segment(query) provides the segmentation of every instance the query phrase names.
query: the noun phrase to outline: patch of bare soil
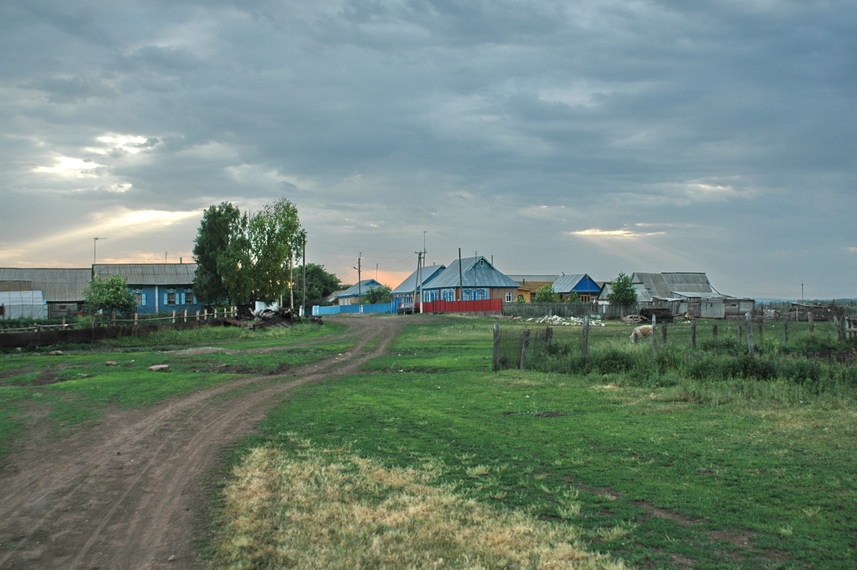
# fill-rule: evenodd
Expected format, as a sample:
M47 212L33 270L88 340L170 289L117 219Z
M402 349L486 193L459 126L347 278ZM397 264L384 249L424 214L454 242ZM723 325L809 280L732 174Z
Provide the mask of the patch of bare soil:
M339 375L353 373L364 362L383 353L404 320L400 317L344 318L358 341L354 349L330 360L291 370L284 375L245 378L142 410L110 410L95 427L80 430L67 437L57 438L40 423L16 444L0 469L0 568L190 568L198 565L198 553L194 540L205 533L207 498L206 475L213 471L222 452L239 439L252 431L268 410L298 385L330 380Z

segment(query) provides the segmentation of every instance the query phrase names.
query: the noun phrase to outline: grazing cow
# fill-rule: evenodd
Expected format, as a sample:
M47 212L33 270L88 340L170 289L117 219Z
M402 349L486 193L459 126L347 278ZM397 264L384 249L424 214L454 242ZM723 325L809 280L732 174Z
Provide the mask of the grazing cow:
M644 326L639 326L634 329L631 335L631 339L632 343L636 344L640 338L652 336L654 329L653 325L642 325Z

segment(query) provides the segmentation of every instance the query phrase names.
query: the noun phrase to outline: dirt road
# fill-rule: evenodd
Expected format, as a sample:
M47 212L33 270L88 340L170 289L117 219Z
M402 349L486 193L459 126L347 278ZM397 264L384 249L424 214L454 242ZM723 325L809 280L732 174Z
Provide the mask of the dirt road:
M204 533L208 495L205 480L231 443L252 431L268 410L296 386L354 372L367 360L383 353L404 319L392 317L344 318L357 341L354 350L330 360L303 367L284 375L247 378L196 393L143 410L112 410L95 426L56 441L49 433L26 435L0 468L0 568L123 568L189 568L197 566L198 552L194 540Z

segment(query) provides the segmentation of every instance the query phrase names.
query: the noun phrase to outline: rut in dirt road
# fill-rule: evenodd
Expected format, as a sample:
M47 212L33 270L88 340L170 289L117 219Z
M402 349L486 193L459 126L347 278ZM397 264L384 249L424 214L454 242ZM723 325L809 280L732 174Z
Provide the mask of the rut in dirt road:
M193 541L201 534L207 497L202 478L213 468L218 455L234 441L251 432L268 410L295 386L357 371L362 363L383 353L402 323L402 318L380 317L346 319L350 331L358 339L354 349L334 359L307 366L285 375L247 378L196 393L142 411L114 412L96 426L59 441L26 442L22 449L13 451L0 474L0 568L186 568L194 566L198 555Z

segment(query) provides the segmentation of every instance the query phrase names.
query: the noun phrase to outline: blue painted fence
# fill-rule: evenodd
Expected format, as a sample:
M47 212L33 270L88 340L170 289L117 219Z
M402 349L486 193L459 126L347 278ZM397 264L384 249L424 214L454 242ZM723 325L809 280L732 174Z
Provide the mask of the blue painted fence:
M399 302L395 300L389 303L354 305L328 306L312 306L312 316L336 315L335 314L357 313L370 314L370 313L385 314L396 313Z

